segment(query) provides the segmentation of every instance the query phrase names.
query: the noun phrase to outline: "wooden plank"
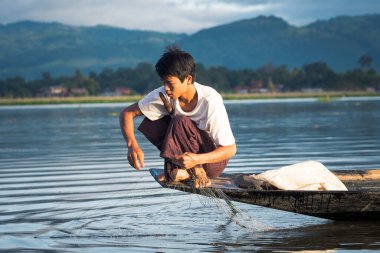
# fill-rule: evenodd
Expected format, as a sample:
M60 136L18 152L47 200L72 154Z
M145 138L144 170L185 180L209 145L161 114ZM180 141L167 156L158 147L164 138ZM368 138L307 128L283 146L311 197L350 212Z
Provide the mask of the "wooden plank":
M380 170L366 170L360 171L357 170L353 171L335 171L334 174L342 181L354 181L373 180L380 180Z

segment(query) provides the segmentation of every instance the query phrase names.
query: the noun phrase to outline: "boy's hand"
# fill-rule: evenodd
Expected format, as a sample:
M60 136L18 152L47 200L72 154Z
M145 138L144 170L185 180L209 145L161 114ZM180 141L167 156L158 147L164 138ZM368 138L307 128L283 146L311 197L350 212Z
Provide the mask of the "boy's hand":
M127 153L129 164L137 170L139 170L141 165L141 167L144 167L144 154L140 148L137 144L135 144L130 147L128 147L128 155Z
M185 154L179 155L178 155L172 158L172 162L179 166L183 169L189 169L194 167L197 165L195 157L196 157L196 154L187 152L183 153Z

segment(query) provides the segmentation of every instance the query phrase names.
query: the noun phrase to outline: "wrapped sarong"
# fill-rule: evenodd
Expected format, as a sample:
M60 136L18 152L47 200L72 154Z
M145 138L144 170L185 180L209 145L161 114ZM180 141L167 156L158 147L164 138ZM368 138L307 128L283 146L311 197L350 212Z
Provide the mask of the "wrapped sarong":
M181 155L186 152L197 153L195 154L211 152L216 149L216 145L208 134L204 131L199 129L194 122L187 117L183 116L174 116L173 118L166 116L158 120L152 121L147 118L144 119L138 128L150 142L160 150L160 155L164 160L164 164L165 176L167 180L172 181L174 180L179 168L177 165L171 162L171 158L177 155ZM226 166L229 159L216 163L208 163L202 165L208 177L213 178L217 177L222 173Z

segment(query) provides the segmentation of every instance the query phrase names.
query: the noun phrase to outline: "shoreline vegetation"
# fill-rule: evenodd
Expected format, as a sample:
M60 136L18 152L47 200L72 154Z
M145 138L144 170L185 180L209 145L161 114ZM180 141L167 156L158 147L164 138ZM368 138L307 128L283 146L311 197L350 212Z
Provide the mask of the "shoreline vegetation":
M0 98L0 106L19 105L41 105L64 104L78 104L101 103L125 103L136 102L144 96L138 95L129 95L127 96L95 96L73 97L45 97L23 98ZM230 93L222 93L224 100L233 100L264 99L278 99L311 98L315 98L322 102L328 102L335 99L345 97L380 97L380 92L351 91L346 91L344 92L338 91L336 92L292 92L270 93L250 93L246 94Z

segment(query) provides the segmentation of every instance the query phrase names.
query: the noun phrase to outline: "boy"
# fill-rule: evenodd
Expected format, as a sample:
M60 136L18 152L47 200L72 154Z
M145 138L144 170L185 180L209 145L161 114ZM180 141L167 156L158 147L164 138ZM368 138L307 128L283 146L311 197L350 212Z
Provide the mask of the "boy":
M156 71L163 82L163 86L152 91L140 101L129 106L120 113L120 127L128 147L128 158L129 164L138 170L144 166L144 154L135 139L133 119L144 114L145 118L138 129L161 151L160 156L164 158L164 174L159 176L159 180L174 181L181 181L192 179L195 188L207 187L211 184L209 178L218 177L226 167L228 161L236 152L236 146L234 137L232 133L227 114L221 95L212 88L195 82L195 64L191 55L181 50L177 47L170 46L156 64Z

